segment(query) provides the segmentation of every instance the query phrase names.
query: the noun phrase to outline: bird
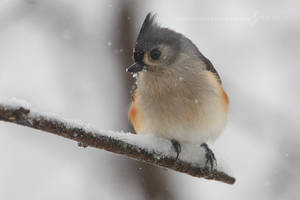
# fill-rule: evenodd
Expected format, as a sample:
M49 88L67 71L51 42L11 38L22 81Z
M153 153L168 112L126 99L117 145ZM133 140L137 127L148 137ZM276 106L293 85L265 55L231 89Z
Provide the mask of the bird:
M133 51L133 57L134 63L125 70L135 75L136 79L136 88L133 93L132 102L129 109L129 119L132 124L134 129L137 134L150 134L170 140L173 148L176 153L175 162L179 158L181 150L181 144L185 143L190 144L199 144L205 151L206 165L213 169L217 162L213 151L208 147L207 142L215 140L222 132L227 122L228 111L229 107L229 99L222 85L221 78L211 62L202 54L194 43L182 34L168 28L160 26L156 21L156 16L150 12L145 18L138 35L136 41Z

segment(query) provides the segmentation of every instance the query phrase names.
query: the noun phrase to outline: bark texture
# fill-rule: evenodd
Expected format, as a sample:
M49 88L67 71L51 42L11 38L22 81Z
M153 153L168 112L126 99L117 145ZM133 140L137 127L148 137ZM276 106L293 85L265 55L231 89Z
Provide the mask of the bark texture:
M95 148L102 149L115 153L125 155L131 158L154 165L170 169L197 177L219 181L230 184L235 183L235 178L232 177L223 172L216 170L211 170L208 168L197 167L192 165L192 163L185 162L181 160L174 161L172 157L162 156L155 152L150 152L141 146L131 144L106 135L102 135L92 132L81 127L71 126L64 121L46 116L41 114L37 115L31 115L29 109L21 107L7 107L4 105L0 105L0 120L17 124L40 130L77 141L80 146L86 147L90 146Z

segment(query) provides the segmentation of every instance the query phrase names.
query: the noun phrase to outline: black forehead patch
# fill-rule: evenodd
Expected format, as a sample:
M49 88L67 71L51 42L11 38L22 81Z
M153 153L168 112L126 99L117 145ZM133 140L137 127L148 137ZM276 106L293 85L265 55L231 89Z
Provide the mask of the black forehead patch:
M158 25L155 21L155 17L152 13L148 13L144 21L136 41L135 51L142 51L144 52L149 50L154 46L161 44L169 45L171 47L175 50L179 50L180 46L180 40L183 36L180 34L174 31L167 28L163 28Z

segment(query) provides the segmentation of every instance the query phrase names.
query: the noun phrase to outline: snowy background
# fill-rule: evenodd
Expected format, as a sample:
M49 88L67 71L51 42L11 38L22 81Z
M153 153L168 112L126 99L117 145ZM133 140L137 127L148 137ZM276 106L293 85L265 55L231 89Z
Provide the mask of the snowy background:
M131 82L124 69L130 64L132 45L147 12L152 11L158 14L158 20L161 25L169 27L188 36L212 62L220 74L231 101L229 122L223 134L212 146L219 161L226 164L227 172L238 178L236 184L232 186L217 182L194 178L180 173L154 168L111 153L90 148L80 149L75 142L38 131L6 123L0 122L0 199L12 200L17 199L72 199L76 200L89 199L128 199L133 200L158 199L297 199L300 194L300 155L299 151L300 137L300 106L300 69L299 65L300 39L300 17L298 1L228 1L224 2L214 1L143 1L49 0L0 0L0 96L24 99L32 104L34 108L42 111L57 113L67 118L86 121L101 129L132 131L127 119L130 97L129 93Z

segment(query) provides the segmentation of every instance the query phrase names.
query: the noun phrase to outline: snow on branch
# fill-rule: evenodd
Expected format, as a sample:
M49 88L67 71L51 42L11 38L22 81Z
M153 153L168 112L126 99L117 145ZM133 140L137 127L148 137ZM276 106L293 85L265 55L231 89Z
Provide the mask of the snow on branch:
M215 180L230 184L234 183L236 179L217 169L211 170L207 167L205 167L205 155L203 150L198 146L188 145L182 146L182 151L177 161L175 161L176 154L173 149L170 141L149 135L138 135L122 132L104 131L100 131L84 123L70 120L66 120L52 114L44 114L31 110L29 104L15 99L0 99L0 120L17 124L29 127L77 141L79 146L88 147L93 147L119 154L125 155L131 158L151 164L191 175L192 176Z

